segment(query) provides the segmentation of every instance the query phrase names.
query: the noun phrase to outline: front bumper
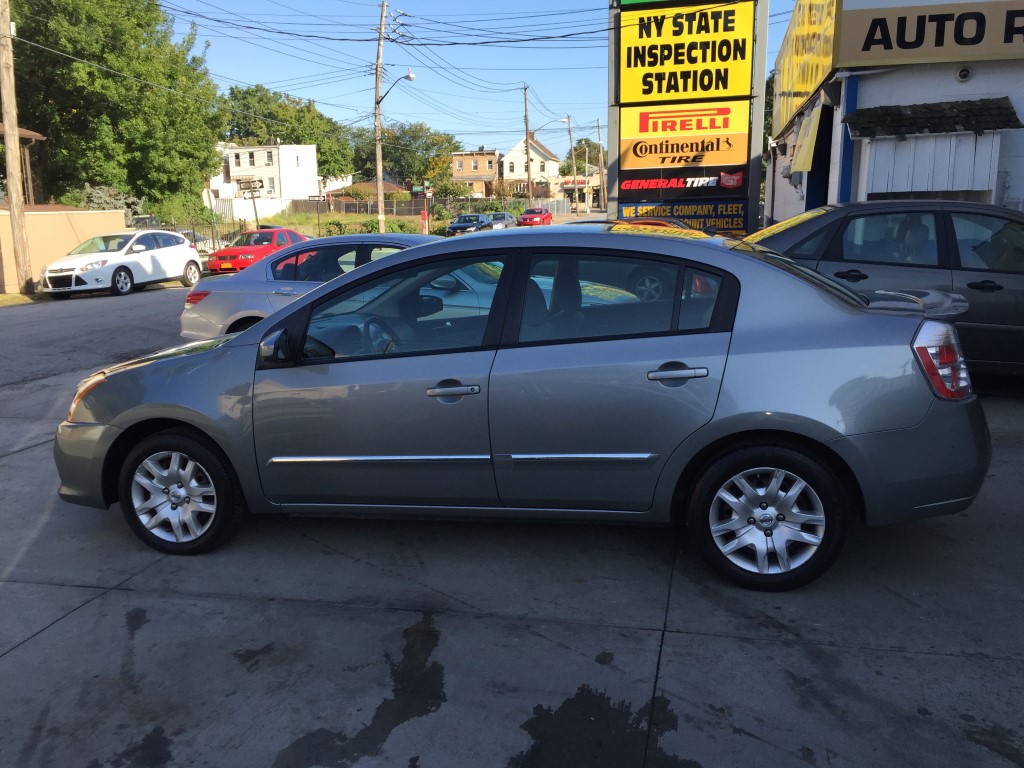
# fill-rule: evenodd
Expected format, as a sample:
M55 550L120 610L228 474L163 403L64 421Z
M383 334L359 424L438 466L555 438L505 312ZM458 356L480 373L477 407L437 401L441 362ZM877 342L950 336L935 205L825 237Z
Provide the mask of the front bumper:
M40 288L45 293L68 293L78 291L85 291L109 289L111 285L112 270L104 267L83 272L78 269L44 270L40 280Z
M963 402L935 400L924 419L914 428L849 436L835 445L851 467L859 482L865 501L865 519L868 525L882 525L963 511L971 505L981 488L991 461L991 438L980 401L975 397Z
M54 459L61 482L58 492L61 499L74 504L105 509L108 505L103 492L103 475L104 463L111 446L122 430L105 424L64 422L58 426L54 444Z

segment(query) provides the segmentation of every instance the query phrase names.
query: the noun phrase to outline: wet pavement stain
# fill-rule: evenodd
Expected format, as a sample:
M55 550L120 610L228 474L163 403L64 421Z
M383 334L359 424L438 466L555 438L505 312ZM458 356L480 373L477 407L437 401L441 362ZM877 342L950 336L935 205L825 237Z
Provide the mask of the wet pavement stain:
M309 733L279 752L273 764L274 768L346 768L364 757L378 755L391 732L401 724L437 711L447 699L444 690L444 668L438 663L429 660L439 641L439 631L434 627L431 614L426 614L422 620L402 631L405 642L401 659L395 662L389 654L385 656L390 668L393 685L393 696L384 700L377 707L369 724L350 737L339 731L320 729Z
M170 750L171 742L165 734L162 727L157 726L144 736L141 741L130 746L107 763L112 768L163 768L172 762L172 754Z
M259 664L260 659L265 656L272 654L276 645L272 642L262 647L254 649L243 649L232 652L232 656L244 666L249 672L253 672Z
M614 654L608 651L603 651L596 656L595 661L599 664L605 666L610 665L614 660Z
M142 608L134 608L126 612L125 617L125 625L129 633L130 639L134 640L137 631L149 621L146 610Z
M586 765L595 768L616 768L642 764L651 768L702 768L698 762L671 756L664 752L657 743L664 734L678 728L678 717L670 710L668 698L657 696L634 714L628 701L613 703L609 696L584 684L555 710L539 705L534 708L534 715L520 726L534 739L529 749L512 757L505 768L561 768ZM650 721L650 740L648 744L648 721Z

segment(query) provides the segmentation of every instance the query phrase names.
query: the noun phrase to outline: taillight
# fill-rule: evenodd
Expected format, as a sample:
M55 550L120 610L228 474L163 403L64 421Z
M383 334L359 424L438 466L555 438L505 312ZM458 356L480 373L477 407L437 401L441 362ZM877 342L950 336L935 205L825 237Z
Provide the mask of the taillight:
M941 398L954 400L963 399L973 394L968 370L962 355L956 331L952 325L934 321L925 321L918 331L913 343L913 349L936 394Z
M207 297L211 292L207 290L197 290L193 289L188 294L185 301L185 309L189 309L196 305L203 299Z

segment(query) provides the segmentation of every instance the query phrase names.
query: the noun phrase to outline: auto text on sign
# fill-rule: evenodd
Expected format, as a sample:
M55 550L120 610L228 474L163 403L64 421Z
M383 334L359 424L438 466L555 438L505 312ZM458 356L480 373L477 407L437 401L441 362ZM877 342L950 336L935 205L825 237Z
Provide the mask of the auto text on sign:
M754 26L754 2L738 2L725 5L719 4L698 5L664 11L653 9L642 11L624 11L621 15L619 70L619 103L659 103L668 101L715 97L749 97L751 92Z
M707 201L699 203L674 202L654 203L647 202L635 203L623 203L619 205L619 219L625 219L643 217L666 217L679 219L692 228L700 230L709 227L714 227L720 232L744 233L746 228L747 200L733 200L731 201Z

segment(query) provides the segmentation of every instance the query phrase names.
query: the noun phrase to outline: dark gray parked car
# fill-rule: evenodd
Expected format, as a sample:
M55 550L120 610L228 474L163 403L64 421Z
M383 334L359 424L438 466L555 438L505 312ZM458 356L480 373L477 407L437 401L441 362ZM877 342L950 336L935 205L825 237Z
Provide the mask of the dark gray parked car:
M1024 373L1024 214L1001 207L964 202L931 200L927 201L884 201L827 206L803 213L751 235L746 240L784 254L859 291L918 289L938 289L964 295L970 309L955 322L971 370Z
M678 230L591 225L512 230L426 244L346 273L236 336L195 343L108 368L82 382L54 443L62 499L104 508L118 501L133 532L158 551L185 554L209 550L229 538L246 511L336 515L502 517L653 522L684 519L706 559L725 576L752 589L787 589L806 583L824 572L838 556L851 517L881 524L961 511L973 503L990 461L990 438L951 325L927 317L920 303L869 305L863 297L784 258L734 241ZM602 261L632 269L649 262L671 275L672 291L652 302L595 279Z

